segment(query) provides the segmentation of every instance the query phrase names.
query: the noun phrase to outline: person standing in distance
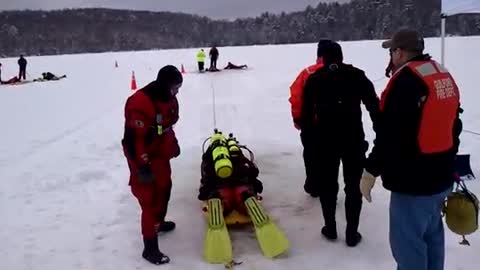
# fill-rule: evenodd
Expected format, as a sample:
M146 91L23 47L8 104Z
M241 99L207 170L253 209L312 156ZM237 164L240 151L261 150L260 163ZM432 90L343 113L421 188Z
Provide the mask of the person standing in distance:
M20 58L18 59L19 71L19 77L18 75L19 80L26 80L26 73L27 61L22 54L21 56L20 54Z

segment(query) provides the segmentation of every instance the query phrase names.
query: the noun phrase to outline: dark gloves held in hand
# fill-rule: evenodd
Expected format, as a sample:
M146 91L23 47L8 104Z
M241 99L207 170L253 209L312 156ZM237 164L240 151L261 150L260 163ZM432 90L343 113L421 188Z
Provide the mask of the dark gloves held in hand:
M149 164L147 164L140 166L137 173L138 175L138 177L141 183L148 184L153 183L155 178L153 173L151 169Z

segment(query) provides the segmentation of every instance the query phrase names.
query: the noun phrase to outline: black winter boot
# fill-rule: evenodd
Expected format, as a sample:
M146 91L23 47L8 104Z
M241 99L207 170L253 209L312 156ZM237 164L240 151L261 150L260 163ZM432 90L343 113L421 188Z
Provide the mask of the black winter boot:
M323 227L321 231L324 236L330 240L336 240L337 238L336 220L335 218L336 204L336 200L323 200L322 202L321 200L321 205L323 213L324 221L325 226ZM322 195L320 198L322 199Z
M164 254L159 250L157 237L150 239L144 238L144 247L145 245L142 255L142 257L151 263L156 265L165 264L169 262L170 261L169 257Z
M172 221L163 221L157 228L157 233L164 232L168 232L172 231L176 228L176 224Z
M327 225L329 226L324 226L321 231L321 232L327 239L332 241L337 239L337 233L336 226L334 225Z
M304 185L304 191L312 197L314 198L318 198L319 197L319 193L315 188L311 187L307 184L308 180L307 179Z
M362 235L358 232L354 232L354 233L347 232L346 235L346 244L350 247L354 247L358 245L358 243L360 243L362 239Z

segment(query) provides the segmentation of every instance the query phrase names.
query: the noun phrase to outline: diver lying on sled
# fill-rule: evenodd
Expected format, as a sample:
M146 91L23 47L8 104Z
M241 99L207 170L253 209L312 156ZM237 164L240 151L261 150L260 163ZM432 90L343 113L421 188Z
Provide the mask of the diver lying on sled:
M210 143L207 149L203 151L201 169L201 185L199 191L198 199L204 202L203 210L206 214L208 219L208 228L205 240L204 256L209 263L228 263L232 261L232 250L227 225L253 223L260 247L266 257L273 258L283 253L288 249L289 243L284 234L276 225L263 208L259 201L259 195L263 190L262 182L258 180L259 170L254 162L254 154L247 147L239 144L232 134L227 138L216 129L214 134L205 141ZM250 159L245 156L242 150L249 151Z
M263 192L263 186L261 181L257 179L259 171L253 160L253 154L249 149L244 146L239 146L232 134L227 140L220 132L211 137L212 142L202 156L201 173L201 185L199 191L198 199L204 201L214 198L221 198L226 225L251 223L244 201L250 197L261 198L257 195ZM250 160L243 154L242 148L246 150L250 153Z

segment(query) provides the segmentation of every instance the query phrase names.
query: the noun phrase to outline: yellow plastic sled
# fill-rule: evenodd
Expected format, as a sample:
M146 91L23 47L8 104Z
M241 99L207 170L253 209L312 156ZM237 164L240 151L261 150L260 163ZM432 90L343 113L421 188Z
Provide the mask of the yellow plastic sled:
M252 223L252 222L251 218L247 215L240 214L240 213L235 210L231 211L228 215L224 217L225 222L227 226L244 225ZM205 218L208 218L208 206L207 201L203 201L202 204L202 211ZM260 202L262 200L262 196L257 196L257 198Z

